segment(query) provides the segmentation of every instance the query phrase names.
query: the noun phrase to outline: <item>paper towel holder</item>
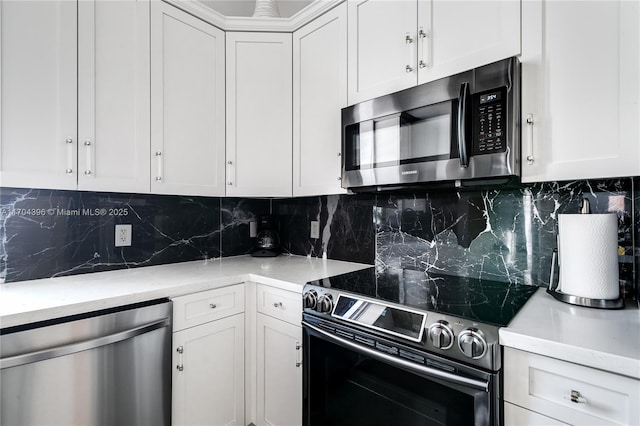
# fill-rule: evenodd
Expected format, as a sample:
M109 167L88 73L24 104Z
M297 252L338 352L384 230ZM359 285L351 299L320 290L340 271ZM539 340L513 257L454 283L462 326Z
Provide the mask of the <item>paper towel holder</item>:
M620 309L624 308L624 301L621 296L617 299L595 299L571 295L563 293L557 289L559 282L559 278L555 280L557 265L558 250L557 248L553 250L550 275L549 286L546 291L549 294L557 300L569 304L586 307L604 309Z

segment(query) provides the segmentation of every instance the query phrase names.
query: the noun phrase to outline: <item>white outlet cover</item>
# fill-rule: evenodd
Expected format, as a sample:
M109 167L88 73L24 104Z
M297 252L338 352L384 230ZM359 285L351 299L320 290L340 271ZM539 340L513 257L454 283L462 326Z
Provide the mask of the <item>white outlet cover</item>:
M115 224L115 247L126 247L131 246L132 242L132 224Z
M319 238L319 221L311 221L310 232L310 238L315 239Z

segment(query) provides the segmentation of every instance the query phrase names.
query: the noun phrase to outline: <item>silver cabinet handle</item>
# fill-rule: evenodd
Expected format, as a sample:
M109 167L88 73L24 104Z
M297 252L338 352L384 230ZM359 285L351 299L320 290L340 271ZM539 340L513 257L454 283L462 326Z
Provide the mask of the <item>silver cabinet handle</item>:
M535 160L533 152L533 140L534 136L533 132L534 120L533 114L527 114L526 118L526 122L528 131L527 149L528 149L527 157L526 158L529 165L533 164Z
M300 343L301 342L296 342L296 347L295 345L296 353L296 361L295 365L296 367L300 367L302 364L302 358L301 360L302 354L302 350L301 352L302 347Z
M428 33L421 27L418 34L419 44L419 50L420 58L418 64L418 68L426 68L430 62L428 58L426 49L427 43Z
M410 34L410 33L407 32L405 36L405 42L408 47L408 63L405 67L405 73L409 73L413 72L414 68L413 67L414 63L415 63L413 54L414 54L415 49L413 45L414 40L413 39Z
M233 186L232 177L232 168L233 162L230 160L228 160L227 163L227 185L229 186Z
M209 307L212 309L214 309L218 306L216 304L212 303L210 305L209 303Z
M74 165L73 164L73 139L68 137L65 141L65 142L67 149L67 167L65 171L68 174L72 174Z
M93 152L92 145L92 141L90 140L86 140L84 141L84 145L86 148L86 162L87 166L85 171L84 172L85 175L90 175L92 174Z
M580 392L572 389L570 394L566 394L564 395L564 399L569 400L574 403L582 404L586 404L589 402L583 397L582 397Z
M8 368L30 363L41 361L52 358L63 356L104 346L109 345L141 335L169 325L169 319L164 319L109 335L76 343L56 347L0 359L0 369Z
M179 346L176 350L176 351L179 355L178 356L178 364L176 365L176 369L181 372L184 370L183 361L183 356L184 350L183 346Z
M160 151L156 151L155 154L156 159L157 163L157 175L155 179L156 181L160 182L162 181L163 171L163 165L162 152Z
M273 306L276 308L282 307L283 306L282 302L275 302L277 303L273 303Z

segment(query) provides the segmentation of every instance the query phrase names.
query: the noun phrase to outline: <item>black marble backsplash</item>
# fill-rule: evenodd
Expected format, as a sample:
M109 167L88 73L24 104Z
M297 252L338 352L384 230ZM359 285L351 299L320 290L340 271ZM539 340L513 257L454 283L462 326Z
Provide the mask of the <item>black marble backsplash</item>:
M10 282L58 276L238 255L249 253L256 240L249 238L249 221L256 221L259 215L270 213L271 201L266 199L245 199L169 196L0 188L0 281ZM132 224L132 247L114 247L115 224Z
M249 235L249 223L270 212L277 216L282 246L287 253L371 264L383 268L400 268L519 284L548 285L552 251L556 247L557 215L561 213L578 213L583 196L589 199L594 213L613 212L619 217L620 278L626 298L637 298L640 264L640 179L636 177L611 180L556 182L525 185L517 189L462 191L428 191L417 193L390 193L339 195L268 200L264 199L218 198L120 194L0 188L0 281L12 282L31 279L237 255L249 253L255 242ZM114 225L118 223L133 224L133 247L114 248ZM319 221L319 238L310 238L311 221Z
M559 213L578 213L583 198L589 198L593 213L615 212L619 222L620 278L625 298L636 298L638 286L638 274L634 274L634 262L639 263L640 250L636 248L634 257L634 231L638 242L640 220L637 179L626 178L613 180L558 182L524 185L520 188L483 191L435 191L420 193L388 193L326 196L279 200L273 201L273 212L280 217L283 243L286 249L293 254L321 257L325 252L328 258L374 264L380 268L411 269L434 273L493 280L507 283L546 286L549 282L552 251L556 246L557 218ZM320 239L310 239L310 220L320 221Z

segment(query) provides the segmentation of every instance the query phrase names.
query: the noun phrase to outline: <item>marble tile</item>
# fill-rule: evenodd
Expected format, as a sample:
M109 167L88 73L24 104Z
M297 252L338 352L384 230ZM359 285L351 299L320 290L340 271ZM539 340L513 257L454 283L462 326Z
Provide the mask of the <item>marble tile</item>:
M556 246L557 214L578 212L584 196L589 199L594 213L616 212L619 223L619 245L626 256L621 256L620 273L627 292L631 291L632 259L633 244L631 236L632 224L632 196L631 179L602 181L553 182L524 186L518 189L483 191L436 191L424 194L380 194L377 198L374 216L377 236L376 253L376 265L386 268L408 268L422 271L519 284L548 285L552 251Z
M635 229L635 237L634 251L635 267L634 271L635 277L634 283L636 291L636 300L640 301L640 177L636 177L633 179L634 195L634 220L633 225Z
M270 214L271 210L271 200L265 199L221 198L221 205L222 252L222 256L231 256L249 254L256 244L256 238L250 238L250 222L258 222L259 216Z
M373 223L372 214L375 197L371 194L358 194L354 195L336 195L273 200L273 212L278 217L280 234L284 249L293 254L321 257L325 254L329 259L340 260L373 264L375 257L375 233ZM310 221L319 221L319 238L310 238Z
M9 282L176 262L221 257L220 198L143 195L0 188L0 281ZM115 247L115 223L132 224L132 247Z

